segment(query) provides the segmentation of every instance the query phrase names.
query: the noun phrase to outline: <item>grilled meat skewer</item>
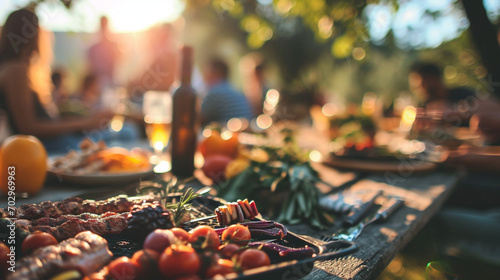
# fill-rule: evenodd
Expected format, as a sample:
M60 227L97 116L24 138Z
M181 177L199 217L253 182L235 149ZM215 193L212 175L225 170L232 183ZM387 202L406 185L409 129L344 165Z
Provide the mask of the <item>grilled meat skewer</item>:
M7 280L14 280L47 279L62 271L73 270L77 270L84 275L89 275L98 270L111 260L112 254L108 249L107 242L104 238L87 231L80 233L73 238L64 241L57 245L48 246L38 249L31 255L20 259L16 264L16 270L12 273L8 273Z

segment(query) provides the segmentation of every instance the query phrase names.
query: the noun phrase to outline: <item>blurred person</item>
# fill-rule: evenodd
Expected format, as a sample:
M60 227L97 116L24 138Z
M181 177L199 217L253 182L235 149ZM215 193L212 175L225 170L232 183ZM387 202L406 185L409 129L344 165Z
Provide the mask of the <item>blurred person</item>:
M87 118L74 119L70 121L61 121L51 97L50 71L50 67L46 66L48 49L47 43L39 26L38 18L33 12L26 9L21 9L11 13L3 26L0 37L0 107L7 112L11 129L14 134L22 134L33 135L41 139L48 150L77 147L79 139L83 139L82 132L98 129L103 125L103 120L108 119L113 115L109 112L98 112ZM50 96L42 102L44 97Z
M129 88L131 88L134 94L141 94L148 90L169 91L171 88L178 75L177 71L179 64L179 50L175 41L175 36L173 26L170 24L165 24L155 29L151 30L150 39L150 53L153 57L152 61L139 77L129 83Z
M55 104L59 107L59 105L63 103L67 100L69 96L69 92L68 92L66 83L67 77L67 73L64 69L60 68L53 71L52 70L51 79L53 88L52 91L52 98Z
M102 91L101 84L99 76L91 74L87 74L84 78L82 83L80 95L81 101L85 107L91 110L95 110L100 109L100 96Z
M59 105L59 109L61 116L65 117L78 116L87 116L100 109L101 109L100 102L101 84L97 75L89 74L84 77L80 90L72 96L67 98Z
M109 86L113 84L114 75L116 63L120 56L120 51L117 43L111 39L111 35L109 29L109 19L105 16L100 17L100 28L99 41L88 49L88 54L89 72L100 77L104 87Z
M209 89L207 94L202 102L201 111L202 125L205 125L211 122L216 122L224 124L232 118L245 118L249 120L252 118L251 108L243 93L235 89L229 82L229 66L222 60L218 58L212 58L205 67L204 72L204 80Z
M475 92L469 88L465 87L447 88L443 80L443 75L440 67L435 64L424 62L416 62L411 68L409 78L409 84L412 92L414 92L421 101L423 106L428 113L442 113L443 120L453 122L458 126L467 126L470 114L467 110L468 106L467 101L475 96Z
M263 113L263 104L266 98L266 94L269 89L266 82L265 75L265 66L259 54L251 53L241 59L240 64L240 71L243 77L243 90L246 97L248 101L252 108L253 117L256 117Z

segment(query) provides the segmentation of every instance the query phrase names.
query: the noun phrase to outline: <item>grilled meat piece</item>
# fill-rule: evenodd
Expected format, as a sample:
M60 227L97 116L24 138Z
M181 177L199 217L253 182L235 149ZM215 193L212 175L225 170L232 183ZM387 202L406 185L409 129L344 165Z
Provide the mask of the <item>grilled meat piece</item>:
M7 208L3 208L4 216L9 217L15 217L19 219L25 219L32 220L42 218L44 217L55 218L65 215L76 215L84 213L102 214L108 212L113 212L117 213L128 212L134 205L143 203L153 201L153 198L139 199L130 199L126 196L121 195L104 200L97 201L93 200L85 200L75 197L66 199L59 202L53 202L47 201L36 204L26 204L22 205L18 208L14 208L15 216L10 215ZM9 207L11 211L14 207Z
M64 241L57 245L47 246L34 251L32 255L24 257L17 262L16 267L16 271L8 274L7 280L15 280L46 279L63 271L76 269L86 276L97 271L112 259L112 253L108 250L107 241L103 238L88 231L80 233L73 238Z

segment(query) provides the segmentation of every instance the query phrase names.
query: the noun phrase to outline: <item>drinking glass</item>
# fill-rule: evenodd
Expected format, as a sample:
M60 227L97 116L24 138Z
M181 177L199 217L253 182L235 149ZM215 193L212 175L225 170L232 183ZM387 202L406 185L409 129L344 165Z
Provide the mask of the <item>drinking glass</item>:
M171 132L172 112L172 97L169 92L157 91L147 91L144 96L143 107L144 119L146 128L146 132L150 145L154 150L156 155L159 156L163 153L163 151L167 146L169 142Z

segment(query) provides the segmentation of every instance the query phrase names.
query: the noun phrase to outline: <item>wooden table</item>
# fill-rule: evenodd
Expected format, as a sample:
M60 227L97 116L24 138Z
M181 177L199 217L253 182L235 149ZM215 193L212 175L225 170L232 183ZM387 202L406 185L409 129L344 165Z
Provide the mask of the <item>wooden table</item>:
M366 228L356 241L359 251L345 258L315 262L312 273L306 276L300 267L284 275L283 279L312 279L373 279L377 277L396 255L426 224L437 212L451 193L460 177L457 173L435 171L427 174L409 174L412 172L401 172L397 174L367 174L360 180L350 186L349 190L378 189L383 190L385 195L394 195L404 198L406 202L405 206L396 212L384 223L371 225ZM24 199L17 199L16 206L26 203L35 203L47 200L56 201L90 191L105 191L106 188L87 188L62 185L50 180L39 195ZM360 175L353 172L339 171L316 163L315 167L326 181L335 186L339 186ZM316 231L305 224L290 226L291 230L297 233L319 237L324 234L332 233L339 227L339 223L324 231ZM6 206L6 196L0 196L0 207ZM106 189L119 191L119 187L109 187ZM324 188L325 192L332 189Z

